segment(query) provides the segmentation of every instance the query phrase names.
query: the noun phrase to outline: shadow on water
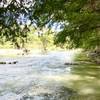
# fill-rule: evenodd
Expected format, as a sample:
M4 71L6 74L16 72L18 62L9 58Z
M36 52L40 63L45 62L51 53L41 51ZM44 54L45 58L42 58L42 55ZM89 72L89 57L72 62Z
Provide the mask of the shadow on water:
M19 63L15 65L10 65L0 66L0 92L1 90L0 96L0 100L96 100L100 100L100 66L90 64L70 65L64 65L65 61L65 59L69 60L69 62L71 61L70 56L74 57L73 56L72 54L68 52L67 54L65 53L53 53L46 55L38 56L30 58L23 58L17 59Z
M71 83L70 87L74 89L76 92L77 90L77 95L71 97L70 100L100 100L100 65L86 64L82 64L84 65L73 66L71 69L71 74L72 74L74 78L74 79L71 79L70 82ZM74 76L78 76L77 77L76 80Z
M100 67L99 65L87 64L82 64L84 65L80 65L70 66L71 69L69 74L65 74L57 76L56 75L53 79L52 77L51 79L59 81L64 87L65 89L67 86L67 90L69 87L71 91L72 89L72 93L68 92L70 93L70 96L66 97L65 95L61 95L65 98L63 99L53 99L56 100L100 100Z

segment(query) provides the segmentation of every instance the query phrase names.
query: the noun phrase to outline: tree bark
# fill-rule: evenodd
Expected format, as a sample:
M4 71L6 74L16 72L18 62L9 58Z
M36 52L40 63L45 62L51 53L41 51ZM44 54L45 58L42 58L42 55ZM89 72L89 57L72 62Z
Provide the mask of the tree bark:
M97 0L90 0L90 1L91 8L94 12L96 7L95 6L95 1Z

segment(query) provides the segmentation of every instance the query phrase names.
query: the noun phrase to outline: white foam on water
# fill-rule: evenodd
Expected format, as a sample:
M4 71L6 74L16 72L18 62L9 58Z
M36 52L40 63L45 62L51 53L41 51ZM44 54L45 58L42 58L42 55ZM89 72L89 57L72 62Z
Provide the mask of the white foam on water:
M38 89L38 93L41 86L44 93L45 90L50 90L51 86L54 90L51 91L55 91L55 90L53 87L55 86L50 83L52 83L48 78L47 80L47 76L58 76L62 74L66 74L70 73L70 67L66 65L63 64L66 62L73 62L73 58L76 52L77 51L71 50L73 51L59 51L61 52L55 51L51 52L46 55L37 54L25 57L13 58L0 58L2 62L3 61L18 61L18 63L14 64L4 64L6 65L0 64L0 100L20 100L20 99L23 95L28 93L29 92L33 89L34 92L37 92L34 90ZM32 95L34 96L34 100L43 100L43 97L39 96L36 96ZM58 84L57 82L56 84ZM45 89L46 88L48 89Z

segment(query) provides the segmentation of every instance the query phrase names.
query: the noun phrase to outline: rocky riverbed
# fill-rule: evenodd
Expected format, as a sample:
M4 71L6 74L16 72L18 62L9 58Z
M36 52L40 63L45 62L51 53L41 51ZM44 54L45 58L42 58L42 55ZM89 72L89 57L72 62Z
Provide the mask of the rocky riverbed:
M72 62L75 54L75 51L69 51L65 52L61 51L59 52L51 52L45 55L39 54L35 54L30 56L14 57L2 57L1 56L0 61L10 62L17 61L17 63L15 64L0 64L0 100L66 100L75 92L70 89L63 86L57 78L58 77L62 75L66 75L66 74L70 73L70 66L66 65L63 64L66 62Z

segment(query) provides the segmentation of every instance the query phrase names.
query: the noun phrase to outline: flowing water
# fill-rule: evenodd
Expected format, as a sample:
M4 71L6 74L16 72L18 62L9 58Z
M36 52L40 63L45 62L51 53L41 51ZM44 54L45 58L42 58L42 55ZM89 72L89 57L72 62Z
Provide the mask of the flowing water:
M63 51L57 52L51 52L45 55L38 54L25 57L9 58L0 58L1 61L18 61L18 63L16 64L8 64L0 65L0 100L94 100L100 100L99 95L100 91L100 83L99 76L97 78L96 75L99 75L100 75L99 69L99 65L97 70L95 67L91 66L90 65L90 69L85 69L86 66L80 66L64 65L65 62L73 62L73 59L77 51L71 50L73 51L61 52ZM82 99L79 99L81 94L86 95L87 97L87 99L82 96ZM96 99L94 95L93 97L93 94L97 96L96 97ZM76 97L73 97L77 95L77 99Z

